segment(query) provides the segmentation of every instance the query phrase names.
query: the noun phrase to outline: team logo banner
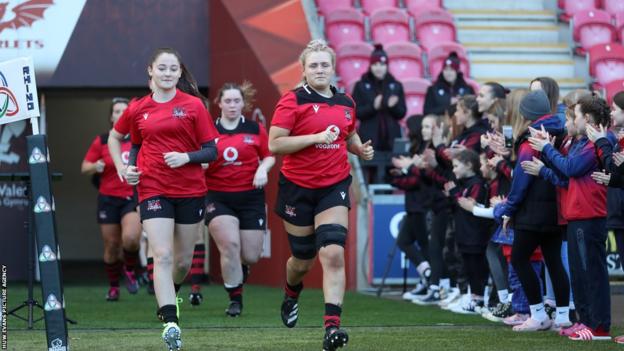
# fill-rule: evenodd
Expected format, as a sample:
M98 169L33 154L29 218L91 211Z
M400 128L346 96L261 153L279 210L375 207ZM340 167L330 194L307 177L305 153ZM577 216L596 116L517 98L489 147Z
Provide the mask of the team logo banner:
M7 61L0 63L0 125L10 123L21 120L40 116L36 86L35 73L32 58L26 57Z

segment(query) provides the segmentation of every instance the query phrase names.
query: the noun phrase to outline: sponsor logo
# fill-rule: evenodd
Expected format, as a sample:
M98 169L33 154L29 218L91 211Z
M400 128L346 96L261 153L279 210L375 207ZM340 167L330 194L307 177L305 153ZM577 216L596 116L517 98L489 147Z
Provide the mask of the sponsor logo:
M27 122L26 120L21 120L8 124L0 125L0 164L4 163L9 164L16 164L20 162L21 156L19 153L13 152L11 150L12 146L12 140L18 139L24 132L26 130ZM0 103L2 100L2 96L0 96Z
M41 195L37 200L34 207L34 212L36 213L40 213L51 212L52 208L45 198Z
M23 27L31 27L35 21L43 19L44 11L48 8L53 5L53 0L30 0L13 7L10 12L15 15L9 21L3 21L7 12L8 2L4 3L0 3L0 33L6 29L11 29L16 30ZM11 18L9 14L8 18Z
M106 211L99 211L99 218L101 219L105 219L107 218L107 214Z
M242 165L242 161L237 161L239 154L238 150L234 147L231 147L231 146L226 148L223 152L223 157L225 161L223 165L225 166L230 165L234 165L238 166Z
M352 119L351 111L349 109L345 109L345 118L347 121L351 121Z
M315 148L318 149L335 150L340 148L340 145L338 144L315 144Z
M246 135L243 138L243 142L247 144L253 144L254 142L254 138L252 136Z
M319 105L315 104L314 103L313 108L315 113L318 113L318 111L320 107Z
M295 210L296 210L294 206L285 205L285 212L288 216L292 217L296 217L296 213Z
M42 262L49 262L56 261L57 257L56 255L48 245L44 245L39 256L39 261Z
M33 164L46 163L47 160L45 156L38 147L34 147L32 151L31 155L29 159L29 164Z
M45 311L49 311L60 310L62 307L62 305L58 300L54 294L49 294L48 297L44 306Z
M341 190L340 195L342 198L344 200L346 196L346 194L343 190L342 192Z
M261 227L264 223L264 219L260 218L259 220L258 218L258 222Z
M144 113L143 116L144 120L147 120L149 116L149 113Z
M152 200L148 200L147 203L147 210L150 211L157 211L162 210L162 207L159 199L154 199Z
M199 209L198 213L200 217L201 217L203 213L203 209Z
M0 86L0 118L5 116L10 117L15 116L19 112L19 108L16 97L12 91L8 87L8 83L4 75L0 71L0 82L3 86Z
M176 106L176 107L173 108L172 117L178 119L182 119L188 116L184 108Z
M127 165L129 161L129 151L125 151L121 153L121 155L122 161L124 165Z
M206 207L206 211L207 213L211 213L215 211L216 209L215 204L213 203L209 203Z
M65 351L67 350L66 346L63 346L63 342L61 339L57 338L58 339L54 339L50 344L48 351Z

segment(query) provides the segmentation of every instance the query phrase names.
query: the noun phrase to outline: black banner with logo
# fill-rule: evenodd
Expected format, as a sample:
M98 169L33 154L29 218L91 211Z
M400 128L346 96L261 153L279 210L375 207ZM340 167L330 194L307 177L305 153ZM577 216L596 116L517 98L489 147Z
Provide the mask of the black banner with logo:
M61 275L60 258L57 239L55 218L54 214L55 208L54 200L51 189L51 178L49 170L49 159L47 155L47 144L45 135L33 135L27 137L28 161L30 170L31 190L31 200L38 253L37 257L39 262L41 276L42 296L46 326L48 350L53 351L65 351L69 349L67 327L65 316L63 289Z

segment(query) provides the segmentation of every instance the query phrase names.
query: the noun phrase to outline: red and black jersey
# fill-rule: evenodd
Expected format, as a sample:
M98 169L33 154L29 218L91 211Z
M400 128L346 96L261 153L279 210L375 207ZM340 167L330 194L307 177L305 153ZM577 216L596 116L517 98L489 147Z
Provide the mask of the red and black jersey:
M100 176L99 194L118 197L127 197L133 195L133 187L121 181L118 175L107 145L108 137L108 132L96 137L91 144L84 158L85 161L95 163L99 160L103 160L104 164L104 169ZM122 161L127 165L131 145L129 137L121 141Z
M151 95L146 96L131 103L115 126L115 130L122 134L130 132L132 144L142 144L138 156L138 168L141 173L140 182L137 186L140 201L153 196L165 196L175 198L203 196L207 192L204 174L200 164L190 163L178 168L171 168L164 162L164 154L168 152L191 152L199 150L203 144L215 139L218 134L214 127L213 121L201 100L177 89L174 99L161 104L153 100Z
M304 86L284 94L278 103L272 119L272 126L290 130L290 136L310 135L322 132L330 128L340 131L338 139L331 144L316 144L291 154L284 155L281 171L286 178L299 186L312 189L327 187L343 180L349 175L350 167L347 156L347 147L346 140L355 130L355 104L350 96L339 92L332 86L333 96L329 98L322 96L306 85Z
M216 121L215 126L219 134L216 144L218 159L210 163L206 173L206 182L209 191L236 192L254 190L253 180L260 161L271 155L268 148L268 136L265 128L256 122L241 117L237 127L232 130L227 130L219 123L220 119Z

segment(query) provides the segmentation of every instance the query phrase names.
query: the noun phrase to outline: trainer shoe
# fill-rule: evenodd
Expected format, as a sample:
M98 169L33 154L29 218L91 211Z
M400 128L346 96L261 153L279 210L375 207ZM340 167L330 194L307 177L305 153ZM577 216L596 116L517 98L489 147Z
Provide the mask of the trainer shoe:
M614 342L618 344L624 344L624 336L618 336L614 338Z
M460 292L458 288L451 288L446 294L446 296L440 301L439 306L443 309L447 309L447 306L457 301L457 299L461 296Z
M480 314L481 311L484 307L484 302L485 301L481 300L472 299L467 303L462 304L460 308L455 309L451 310L453 312L463 314Z
M573 335L578 331L582 329L585 329L586 327L584 324L580 323L574 323L573 325L567 328L563 328L559 331L559 335L569 337Z
M349 338L347 333L345 330L337 328L331 328L326 331L323 342L323 351L334 351L339 348L346 346Z
M182 344L181 335L181 331L178 325L172 321L168 323L164 324L164 329L162 335L163 340L169 351L177 351L181 350Z
M198 291L196 292L191 292L189 295L189 301L192 306L198 306L202 303L203 299L203 295L199 292Z
M509 317L503 319L503 323L506 325L510 326L514 326L523 324L529 317L529 315L527 314L516 313Z
M139 289L139 285L136 279L134 272L125 271L125 284L127 289L130 294L135 294L137 293Z
M413 290L405 292L402 297L405 300L411 301L420 296L421 297L425 295L426 295L428 290L426 285L419 282Z
M482 315L484 318L494 322L502 322L506 318L511 316L514 314L512 308L511 303L498 303L496 307L491 310L483 311Z
M107 293L106 298L107 301L117 301L119 300L120 292L119 287L110 287Z
M412 303L423 306L426 305L432 305L439 304L442 300L442 296L443 290L441 289L431 289L430 287L427 294L421 297L416 297L416 298L412 300Z
M552 325L552 320L548 319L541 321L536 320L532 318L528 318L525 322L519 325L513 326L512 330L516 332L525 332L542 331L550 329Z
M569 321L564 323L558 323L555 321L553 321L553 323L550 329L555 332L560 333L562 330L567 329L573 326L573 323Z
M243 307L241 303L237 301L230 301L230 303L228 307L225 311L226 315L230 316L231 317L238 317L242 312L242 307Z
M282 321L285 326L289 328L293 328L296 324L298 319L298 300L285 296L284 300L281 306L281 315Z
M604 331L600 328L593 329L589 327L584 328L579 330L569 337L570 340L581 341L607 341L612 339L608 331Z

